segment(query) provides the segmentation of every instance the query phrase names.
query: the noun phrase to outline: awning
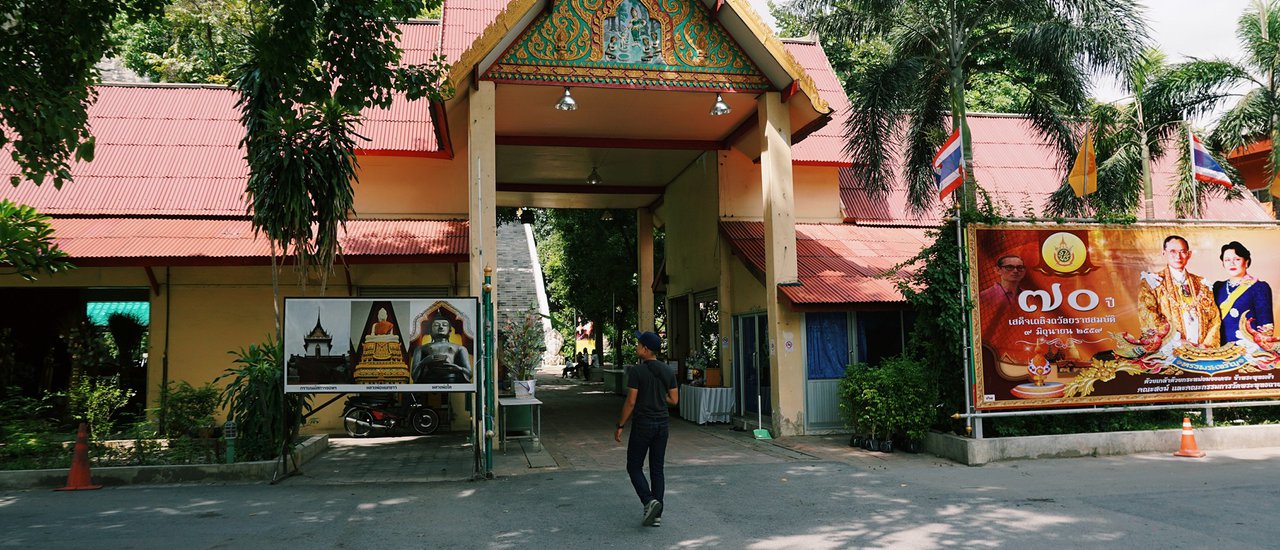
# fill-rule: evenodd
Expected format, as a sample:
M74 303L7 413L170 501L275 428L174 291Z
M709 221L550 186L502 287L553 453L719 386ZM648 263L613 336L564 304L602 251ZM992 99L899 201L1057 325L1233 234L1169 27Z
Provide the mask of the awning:
M796 224L796 243L799 285L779 287L780 293L798 309L841 306L853 309L903 304L905 299L896 287L896 278L909 274L907 270L896 268L929 244L924 227L869 227L846 224ZM734 251L762 281L765 270L764 234L762 222L721 222L720 227Z
M113 266L192 265L264 265L270 262L270 247L264 237L256 236L248 219L101 218L54 218L51 223L57 245L78 265ZM468 223L463 220L351 220L340 238L344 257L348 263L395 263L468 262Z

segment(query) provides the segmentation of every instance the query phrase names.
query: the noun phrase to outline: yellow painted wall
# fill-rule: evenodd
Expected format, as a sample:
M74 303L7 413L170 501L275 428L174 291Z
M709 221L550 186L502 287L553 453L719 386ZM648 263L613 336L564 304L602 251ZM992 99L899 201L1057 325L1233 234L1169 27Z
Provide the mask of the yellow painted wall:
M732 311L727 312L732 315L765 311L765 290L763 285L747 268L740 259L734 257L731 264L732 291L731 295Z
M0 287L84 287L107 288L148 288L150 283L143 267L133 267L131 268L81 268L50 275L40 275L36 281L27 281L16 275L0 275Z
M707 206L717 204L715 153L707 153L694 162L667 187L659 217L665 222L665 252L666 272L670 278L667 284L667 296L674 296L716 288L719 283L718 221L715 211Z
M720 208L722 219L733 219L760 220L763 216L763 202L761 184L760 165L736 150L718 152L718 163L720 170ZM839 223L842 219L840 208L838 169L834 167L794 166L793 171L794 212L797 223L810 222L826 222Z
M168 347L168 379L199 385L213 381L233 365L234 357L227 352L265 341L275 333L270 267L258 267L178 267L153 269L161 286L159 296L151 294L148 387L153 406L158 405L156 389L162 384L167 341ZM453 264L416 264L412 265L351 265L351 279L354 286L465 286L465 264L455 271ZM13 287L30 286L51 287L148 288L149 284L143 268L81 268L29 283L12 276L0 277L0 286ZM336 433L342 431L340 401L312 417L312 423L303 430L308 433ZM321 296L318 282L311 282L305 291L298 285L295 273L288 266L281 271L282 296ZM326 296L348 296L346 275L340 266L329 282ZM466 429L460 401L454 406L456 421L453 429ZM312 400L317 406L333 396L328 394L316 394Z
M465 163L456 157L452 160L408 157L364 156L359 158L361 179L355 189L355 209L358 216L388 218L466 218L468 196L466 186Z

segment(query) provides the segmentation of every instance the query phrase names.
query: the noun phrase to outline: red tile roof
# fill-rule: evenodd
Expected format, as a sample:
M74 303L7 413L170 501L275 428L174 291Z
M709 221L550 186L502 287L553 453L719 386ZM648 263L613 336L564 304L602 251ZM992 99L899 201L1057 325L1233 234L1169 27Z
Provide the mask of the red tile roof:
M928 244L925 229L909 227L867 227L848 224L796 224L796 243L799 286L782 286L779 290L794 306L817 305L891 304L905 301L889 274L905 275L905 271L894 269L898 265L907 260ZM765 272L763 222L721 222L720 226L735 253L758 274Z
M367 108L362 111L363 122L357 129L357 133L366 138L368 142L358 143L358 148L364 152L393 153L436 153L441 149L433 123L431 105L426 99L408 101L403 94L396 94L393 102L389 109ZM410 21L401 23L399 44L403 51L402 65L416 65L429 63L439 50L442 25L437 21Z
M442 12L441 22L443 29L441 44L441 50L449 63L454 63L486 29L508 5L508 0L446 0Z
M97 101L89 108L89 123L96 140L95 161L72 163L73 182L58 191L50 185L35 186L25 181L16 188L5 185L0 196L55 215L243 216L247 212L243 196L248 171L240 141L244 136L234 90L219 85L99 85ZM440 151L429 105L427 100L408 101L399 95L389 109L364 109L365 119L356 132L369 140L359 144L360 152L413 155ZM440 25L434 22L412 22L401 24L406 63L425 62L438 48ZM0 179L6 180L20 171L7 150L0 152Z
M99 86L99 99L89 108L89 123L96 140L95 161L72 163L73 181L59 191L47 184L38 187L26 181L15 188L7 185L0 189L0 196L29 205L46 214L175 215L245 215L246 207L242 197L248 172L239 143L244 134L235 105L237 95L229 88L201 86ZM8 154L0 154L0 175L5 179L20 172Z
M849 101L839 80L820 45L813 41L805 39L783 39L784 46L792 54L814 81L822 98L827 101L831 109L831 118L825 125L792 146L792 164L809 165L851 165L850 156L843 150L846 142L844 137Z
M993 199L1008 206L1011 214L1017 216L1029 208L1039 216L1044 216L1044 207L1050 194L1060 186L1065 174L1056 152L1036 132L1025 118L1009 115L971 114L968 119L973 141L974 173L978 184L992 195ZM908 214L905 188L900 178L900 172L895 170L896 188L886 197L873 200L857 187L851 170L841 170L840 181L842 207L846 219L861 224L936 224L940 219L939 206L918 216ZM1175 219L1171 202L1172 191L1177 181L1177 158L1171 154L1152 167L1156 219ZM1254 199L1246 197L1242 200L1231 202L1219 199L1209 201L1204 219L1229 221L1266 220L1271 218Z
M256 236L248 220L238 219L75 218L55 218L52 223L56 242L77 264L94 265L225 265L229 263L265 263L269 257L269 247L265 239ZM376 261L380 256L389 260L436 261L465 261L468 256L468 222L461 220L354 220L349 222L340 240L346 257L351 261Z

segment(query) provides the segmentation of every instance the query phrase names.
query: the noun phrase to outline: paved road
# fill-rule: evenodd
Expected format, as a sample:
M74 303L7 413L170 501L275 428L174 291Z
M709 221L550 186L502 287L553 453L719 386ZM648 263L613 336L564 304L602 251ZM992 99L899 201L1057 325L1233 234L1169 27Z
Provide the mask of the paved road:
M662 528L640 527L640 508L622 472L560 469L477 482L323 484L312 482L252 485L137 487L73 493L38 490L0 494L0 545L29 548L258 548L280 546L327 548L595 548L599 547L700 548L1186 548L1259 549L1280 547L1278 448L1215 454L1201 461L1158 455L1009 462L971 469L916 455L878 462L802 459L763 463L676 466L669 469L668 507Z
M0 493L0 546L28 548L255 548L276 547L385 549L414 548L832 548L979 549L1152 548L1279 549L1280 448L1214 453L1202 460L1155 455L1007 462L972 468L925 455L871 453L845 446L846 437L803 437L764 442L720 425L701 426L673 420L668 472L668 507L660 529L639 526L641 508L622 470L624 448L611 439L621 397L603 393L600 385L547 380L538 393L546 403L542 449L512 449L497 455L497 480L469 482L472 454L464 435L446 434L422 438L335 439L333 449L279 485L219 485L127 487L69 494L42 490Z

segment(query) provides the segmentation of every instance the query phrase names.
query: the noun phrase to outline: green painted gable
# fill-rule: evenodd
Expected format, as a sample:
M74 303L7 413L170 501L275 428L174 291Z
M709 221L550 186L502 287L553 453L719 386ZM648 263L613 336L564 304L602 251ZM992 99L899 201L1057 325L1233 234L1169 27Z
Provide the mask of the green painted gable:
M554 0L549 9L538 15L525 31L484 75L486 79L511 82L542 82L569 85L588 85L670 89L705 89L729 91L764 91L770 89L770 83L731 37L714 19L710 11L697 0Z

